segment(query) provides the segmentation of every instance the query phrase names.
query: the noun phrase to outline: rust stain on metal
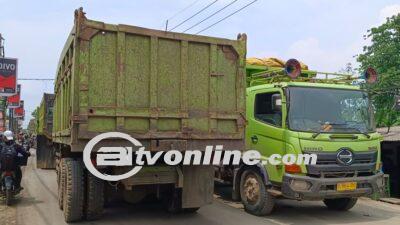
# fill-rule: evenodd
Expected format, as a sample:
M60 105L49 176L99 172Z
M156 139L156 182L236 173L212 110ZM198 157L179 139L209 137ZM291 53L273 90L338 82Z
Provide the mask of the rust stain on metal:
M220 48L224 54L225 58L229 60L233 63L237 61L238 57L239 57L236 51L230 46L222 45L224 46L219 46L219 50Z

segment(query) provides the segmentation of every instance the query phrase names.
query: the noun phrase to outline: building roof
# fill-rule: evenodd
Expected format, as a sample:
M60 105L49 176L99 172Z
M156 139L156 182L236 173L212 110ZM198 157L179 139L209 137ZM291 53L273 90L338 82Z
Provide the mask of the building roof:
M390 132L388 134L387 131L387 127L379 128L377 128L377 131L384 136L384 141L400 141L400 126L395 126L390 128Z

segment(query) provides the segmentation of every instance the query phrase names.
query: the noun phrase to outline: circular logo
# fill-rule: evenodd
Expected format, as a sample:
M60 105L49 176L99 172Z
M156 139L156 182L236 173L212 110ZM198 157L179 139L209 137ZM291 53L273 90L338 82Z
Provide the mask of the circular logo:
M354 160L354 156L351 150L347 148L341 148L337 154L337 162L340 164L344 165L348 165L352 164L353 160Z
M128 172L123 174L117 175L111 175L103 173L102 173L95 168L92 163L91 158L91 153L95 145L101 141L105 139L112 138L118 138L127 140L137 147L142 147L142 145L139 141L127 134L119 132L106 132L108 133L103 133L99 135L98 135L89 141L85 147L83 153L83 160L85 165L89 171L91 173L95 176L101 179L109 181L116 181L129 178L129 177L134 175L140 171L142 167L143 166L135 166Z

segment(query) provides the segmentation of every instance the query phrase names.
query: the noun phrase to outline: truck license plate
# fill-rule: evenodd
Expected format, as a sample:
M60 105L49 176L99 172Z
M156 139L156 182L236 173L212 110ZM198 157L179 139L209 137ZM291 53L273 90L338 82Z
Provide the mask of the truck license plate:
M342 183L337 183L337 191L352 191L356 189L357 187L357 182L344 182Z

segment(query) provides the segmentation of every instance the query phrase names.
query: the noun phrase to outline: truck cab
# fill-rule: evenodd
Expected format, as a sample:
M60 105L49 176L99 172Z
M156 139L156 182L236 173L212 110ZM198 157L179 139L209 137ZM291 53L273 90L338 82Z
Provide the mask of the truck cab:
M368 92L352 82L350 76L341 76L335 75L336 79L319 79L315 71L297 71L299 66L295 63L295 68L265 68L259 72L250 75L246 96L246 148L259 151L262 159L266 159L275 154L282 156L286 154L313 154L317 156L316 164L312 165L297 164L287 165L282 164L275 165L264 163L254 166L242 165L235 169L233 181L233 197L242 201L246 211L256 215L266 215L272 212L276 198L285 198L299 200L323 200L328 208L338 210L347 210L354 206L358 197L370 195L383 189L383 175L380 162L380 146L381 136L376 132L374 122L373 109ZM298 73L295 79L289 77L294 72ZM287 72L289 76L279 75ZM255 67L249 66L248 71Z

